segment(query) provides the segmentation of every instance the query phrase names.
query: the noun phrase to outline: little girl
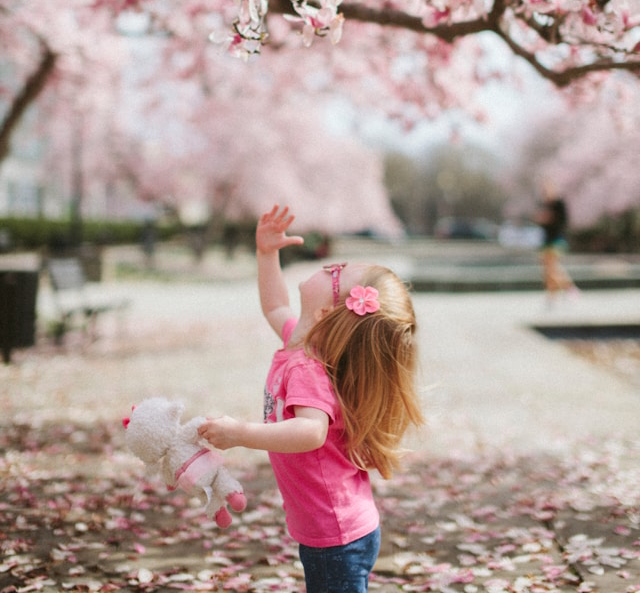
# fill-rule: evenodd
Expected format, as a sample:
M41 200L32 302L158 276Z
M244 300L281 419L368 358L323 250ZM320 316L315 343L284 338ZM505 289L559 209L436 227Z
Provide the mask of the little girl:
M376 469L387 479L399 461L398 443L409 424L420 425L423 420L414 386L414 371L416 364L415 317L408 290L397 276L385 268L361 264L338 264L327 266L300 284L300 318L295 319L290 309L288 295L279 261L279 248L304 242L302 238L285 234L295 217L277 206L260 218L256 233L259 289L262 311L270 325L283 340L283 348L275 353L266 381L263 425L224 417L210 419L198 429L201 436L218 449L240 446L267 451L283 498L289 534L298 542L308 593L358 593L368 591L368 578L377 557L380 543L379 516L373 498L367 469Z

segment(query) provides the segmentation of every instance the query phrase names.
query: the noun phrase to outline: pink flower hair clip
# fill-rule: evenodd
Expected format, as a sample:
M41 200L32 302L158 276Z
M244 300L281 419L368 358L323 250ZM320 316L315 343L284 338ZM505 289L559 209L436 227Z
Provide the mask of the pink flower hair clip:
M346 300L346 307L358 315L363 316L368 313L372 313L378 311L380 307L380 304L378 300L378 290L370 286L364 287L360 285L356 285L350 290L350 295Z

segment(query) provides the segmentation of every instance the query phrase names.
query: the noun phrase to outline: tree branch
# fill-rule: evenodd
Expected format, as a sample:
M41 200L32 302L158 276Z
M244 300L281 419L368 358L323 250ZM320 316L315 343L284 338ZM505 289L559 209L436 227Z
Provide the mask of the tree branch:
M458 38L479 33L483 31L491 31L503 39L513 53L527 61L541 76L559 87L566 87L572 82L594 72L614 70L626 70L640 75L640 59L631 59L623 61L617 61L612 58L604 58L590 63L558 70L551 69L543 65L536 55L518 44L500 27L506 8L505 0L495 0L491 11L485 16L470 20L427 27L419 17L412 16L404 12L387 7L371 8L354 1L346 1L340 5L340 12L344 15L345 19L375 24L385 27L400 28L420 34L433 35L446 42L452 42ZM526 24L550 44L559 44L564 41L558 36L558 22L551 25L540 25L533 21ZM270 0L270 10L277 13L293 14L292 0ZM602 6L609 0L598 0L598 4Z
M41 41L42 53L37 67L32 74L28 77L19 93L15 97L6 116L0 125L0 164L6 158L9 152L12 133L19 123L22 117L28 108L36 99L44 88L51 73L54 69L57 57L45 43Z
M344 15L345 19L403 29L419 33L434 35L449 43L458 37L477 33L487 29L487 20L483 18L433 27L426 27L421 18L412 16L402 11L390 8L371 8L356 2L345 2L340 5L340 12ZM292 0L269 0L269 11L282 14L295 14L292 5ZM502 0L498 1L502 4Z
M527 50L516 42L497 25L492 29L508 46L513 53L527 61L541 76L550 81L558 87L563 88L575 81L591 73L596 72L619 70L623 70L640 74L640 60L616 61L612 59L603 59L586 64L568 67L561 70L555 70L544 66L535 54ZM562 43L562 39L558 39L556 43Z

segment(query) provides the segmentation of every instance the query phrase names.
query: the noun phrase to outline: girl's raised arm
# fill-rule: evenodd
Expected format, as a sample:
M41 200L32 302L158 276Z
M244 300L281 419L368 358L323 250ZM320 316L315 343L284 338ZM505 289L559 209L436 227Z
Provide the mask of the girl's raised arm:
M286 232L294 220L294 216L290 215L287 206L281 210L276 204L270 212L264 214L260 217L256 231L256 237L258 272L258 282L262 312L269 323L276 333L281 336L284 323L291 317L290 303L279 260L279 250L289 245L302 244L304 240L299 236L287 236Z

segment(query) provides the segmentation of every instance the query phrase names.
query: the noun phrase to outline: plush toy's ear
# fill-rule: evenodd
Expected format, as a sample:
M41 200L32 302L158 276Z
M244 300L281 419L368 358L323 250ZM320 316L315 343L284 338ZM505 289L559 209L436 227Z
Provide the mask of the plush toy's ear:
M125 429L127 428L130 423L130 417L125 417L122 421L122 423ZM136 405L132 405L132 412L136 409Z
M179 421L180 418L184 409L184 404L177 402L172 402L170 409L170 416L174 421Z

